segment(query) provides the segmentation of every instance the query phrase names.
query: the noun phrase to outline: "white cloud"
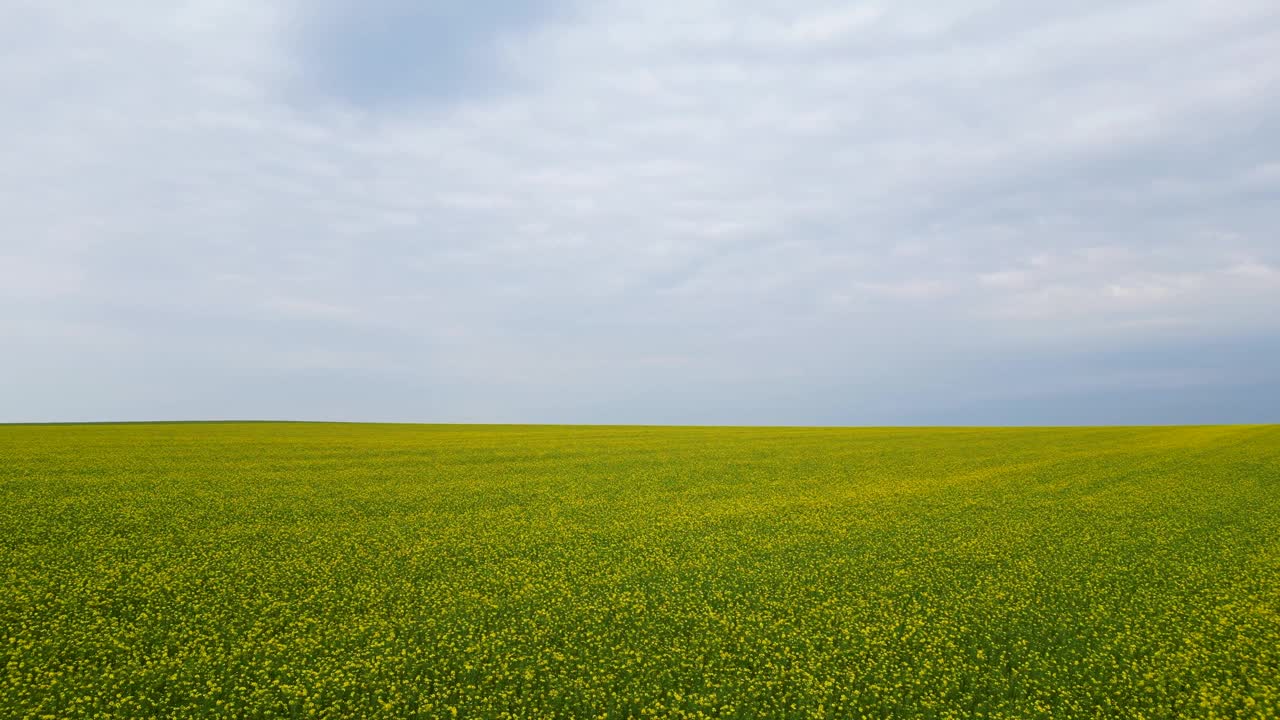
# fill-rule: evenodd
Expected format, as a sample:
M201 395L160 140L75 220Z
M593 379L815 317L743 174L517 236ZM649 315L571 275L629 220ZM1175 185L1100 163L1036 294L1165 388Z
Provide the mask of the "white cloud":
M76 267L49 259L28 257L16 255L0 255L0 296L18 299L51 299L75 294L81 284L83 273Z
M986 287L1016 290L1026 288L1031 282L1030 275L1027 271L1007 270L985 273L979 275L979 283Z

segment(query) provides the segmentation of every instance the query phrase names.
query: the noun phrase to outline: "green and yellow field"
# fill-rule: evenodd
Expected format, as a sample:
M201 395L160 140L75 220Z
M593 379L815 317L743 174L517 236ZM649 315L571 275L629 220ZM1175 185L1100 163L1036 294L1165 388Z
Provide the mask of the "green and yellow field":
M1033 429L796 429L294 424L0 426L0 717L653 718L1071 718L1280 717L1280 426Z

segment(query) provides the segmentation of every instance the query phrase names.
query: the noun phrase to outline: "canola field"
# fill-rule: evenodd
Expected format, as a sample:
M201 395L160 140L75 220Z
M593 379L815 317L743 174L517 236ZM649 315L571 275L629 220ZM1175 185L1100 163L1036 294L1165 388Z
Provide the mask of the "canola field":
M0 718L1280 718L1280 426L1023 429L799 429L301 424L151 424L0 427Z

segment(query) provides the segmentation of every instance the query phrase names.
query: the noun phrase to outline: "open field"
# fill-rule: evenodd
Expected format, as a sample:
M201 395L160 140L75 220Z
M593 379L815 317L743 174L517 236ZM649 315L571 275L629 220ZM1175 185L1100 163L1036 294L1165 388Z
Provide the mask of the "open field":
M1062 429L790 429L272 424L0 426L0 717L480 717L1060 718L1280 717L1280 426Z

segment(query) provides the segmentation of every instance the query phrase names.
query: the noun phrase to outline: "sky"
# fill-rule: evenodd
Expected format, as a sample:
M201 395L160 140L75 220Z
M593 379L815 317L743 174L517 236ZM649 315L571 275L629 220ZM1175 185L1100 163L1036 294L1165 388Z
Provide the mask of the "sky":
M1280 423L1280 5L1273 0L827 2L823 0L522 1L302 0L111 1L7 0L0 12L0 422L199 419L794 425Z

